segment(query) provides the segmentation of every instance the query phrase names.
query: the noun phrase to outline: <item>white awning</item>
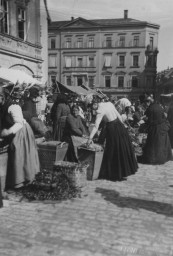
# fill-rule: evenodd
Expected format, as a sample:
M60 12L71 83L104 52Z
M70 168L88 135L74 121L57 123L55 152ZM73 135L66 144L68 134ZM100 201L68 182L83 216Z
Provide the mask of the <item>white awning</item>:
M24 83L32 85L42 85L42 82L34 78L23 71L19 70L5 68L1 67L0 70L0 82L3 83L10 83L15 84L17 83L22 84Z

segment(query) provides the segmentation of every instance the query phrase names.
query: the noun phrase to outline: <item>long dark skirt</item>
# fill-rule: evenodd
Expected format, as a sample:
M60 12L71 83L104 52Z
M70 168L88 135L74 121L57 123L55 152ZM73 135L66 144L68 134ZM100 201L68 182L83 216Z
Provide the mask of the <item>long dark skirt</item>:
M37 149L35 140L34 135L31 128L27 122L23 127L22 129L21 129L16 133L9 146L8 160L8 164L6 182L6 189L17 188L22 186L27 183L32 181L35 177L36 173L40 172L40 167Z
M53 137L55 141L62 141L64 130L65 129L67 116L63 116L59 118L57 122L56 121L53 127Z
M171 146L173 149L173 125L171 125L169 132L169 138L170 140Z
M131 141L127 131L123 124L118 120L115 120L106 124L106 143L104 152L103 159L99 176L99 179L105 179L113 181L119 181L128 176L134 174L137 170L138 166Z
M168 161L171 160L172 160L172 153L170 141L168 133L169 126L168 125L166 122L163 122L163 123L155 125L151 125L148 130L148 134L146 143L144 148L143 155L143 161L144 163L153 164L163 164Z

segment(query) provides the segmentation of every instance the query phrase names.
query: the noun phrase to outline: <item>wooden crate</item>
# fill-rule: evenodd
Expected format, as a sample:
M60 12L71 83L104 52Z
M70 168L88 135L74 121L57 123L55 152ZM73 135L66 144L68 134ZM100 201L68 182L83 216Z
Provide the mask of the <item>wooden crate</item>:
M38 151L40 163L41 169L49 170L53 170L53 168L55 161L59 161L61 160L63 161L66 155L68 147L68 144L57 141L47 141L43 142L39 143L41 144L37 144Z
M94 180L98 179L99 174L101 166L103 155L103 151L96 151L86 148L78 147L78 156L79 162L83 164L87 164L89 165L87 171L87 180Z

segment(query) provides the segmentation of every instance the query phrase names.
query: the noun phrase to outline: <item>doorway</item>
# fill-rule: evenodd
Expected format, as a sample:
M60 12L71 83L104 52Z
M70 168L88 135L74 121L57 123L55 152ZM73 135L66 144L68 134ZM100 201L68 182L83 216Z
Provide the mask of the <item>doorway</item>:
M83 81L82 77L77 77L77 84L78 86L82 86L83 82Z

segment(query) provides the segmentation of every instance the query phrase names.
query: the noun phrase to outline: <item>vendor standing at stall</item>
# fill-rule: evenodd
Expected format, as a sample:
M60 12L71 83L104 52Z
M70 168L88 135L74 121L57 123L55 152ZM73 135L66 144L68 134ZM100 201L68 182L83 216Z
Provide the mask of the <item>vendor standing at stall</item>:
M19 104L14 100L14 96L19 98L20 94L13 91L12 95L8 94L8 96L1 87L1 100L0 104L1 110L1 122L2 128L0 136L4 141L4 143L9 144L8 159L7 173L6 182L6 189L16 189L21 187L30 182L34 180L36 173L40 172L39 160L34 135L30 126L23 117L22 110Z
M106 128L105 132L106 136L106 141L103 158L100 172L99 177L101 179L105 179L113 181L121 181L126 177L135 173L138 167L131 141L127 131L122 122L121 116L120 115L111 102L104 102L98 103L96 100L91 107L96 111L96 119L95 124L90 134L87 144L90 145L94 136L98 130L100 123L102 119L106 120Z

